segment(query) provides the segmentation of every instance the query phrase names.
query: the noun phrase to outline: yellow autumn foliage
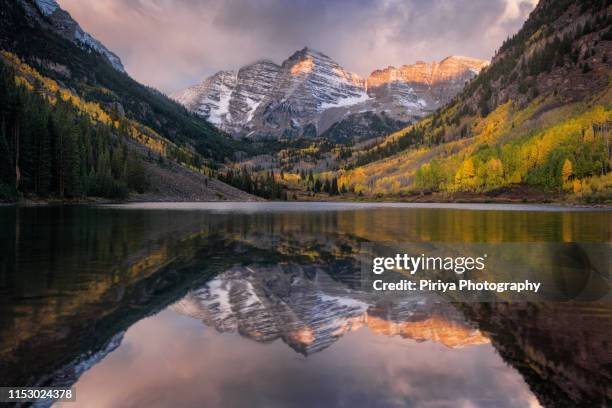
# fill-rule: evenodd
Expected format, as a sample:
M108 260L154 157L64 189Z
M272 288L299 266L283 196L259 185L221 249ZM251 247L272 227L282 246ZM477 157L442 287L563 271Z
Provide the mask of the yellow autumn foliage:
M114 121L109 113L98 103L86 101L68 89L60 87L57 82L42 75L35 69L24 63L14 54L1 50L0 57L6 61L17 70L15 81L29 89L40 89L50 102L54 104L58 95L63 101L69 102L94 122L102 123L119 129L123 123L119 121ZM182 146L178 146L151 129L133 120L125 119L122 121L126 126L126 133L140 144L161 155L167 155L170 149L176 152L181 156L192 159L195 155L192 151ZM100 92L111 93L108 89L100 88ZM181 162L185 165L189 164Z
M594 133L593 124L612 121L612 112L609 104L576 104L542 112L543 98L538 98L525 108L518 110L511 101L500 106L484 118L475 118L471 123L472 137L445 143L429 148L412 148L385 159L339 173L339 182L370 194L392 194L420 189L450 191L484 191L520 183L530 183L551 188L556 185L560 185L576 193L602 192L610 188L606 169L611 167L610 158L605 156L602 136ZM390 140L406 132L400 131L386 139ZM578 174L574 160L581 161ZM432 160L437 162L434 172L431 166ZM534 124L542 124L542 128L534 128ZM556 166L559 157L562 161Z

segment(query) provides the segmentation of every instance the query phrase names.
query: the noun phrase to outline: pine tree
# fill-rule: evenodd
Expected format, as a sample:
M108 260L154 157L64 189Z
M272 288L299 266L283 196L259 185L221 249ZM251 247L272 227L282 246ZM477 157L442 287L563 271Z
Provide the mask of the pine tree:
M323 192L327 193L331 195L331 183L330 183L329 179L326 178L323 184Z
M338 180L335 176L332 180L331 184L330 195L338 195L339 193L338 184Z
M130 152L127 157L127 179L128 187L132 190L134 190L141 194L145 192L148 187L148 182L145 170L143 165L141 161L137 159L135 153ZM205 180L207 185L207 178L206 180Z
M314 193L319 193L321 191L322 185L321 180L317 178L314 183L314 185L313 189Z

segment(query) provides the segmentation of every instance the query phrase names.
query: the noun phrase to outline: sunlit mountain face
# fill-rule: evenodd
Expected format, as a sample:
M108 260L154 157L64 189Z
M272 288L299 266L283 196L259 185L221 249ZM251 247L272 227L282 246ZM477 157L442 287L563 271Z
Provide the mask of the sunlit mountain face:
M204 79L198 84L172 94L172 98L190 110L205 117L213 123L236 137L260 138L315 137L325 133L336 123L371 115L379 115L386 120L394 121L400 126L434 111L447 103L473 78L488 65L487 61L471 58L452 56L433 63L418 62L413 65L402 65L399 69L391 66L373 72L365 78L345 69L330 57L318 51L306 47L294 53L280 64L265 59L242 67L238 71L224 70Z

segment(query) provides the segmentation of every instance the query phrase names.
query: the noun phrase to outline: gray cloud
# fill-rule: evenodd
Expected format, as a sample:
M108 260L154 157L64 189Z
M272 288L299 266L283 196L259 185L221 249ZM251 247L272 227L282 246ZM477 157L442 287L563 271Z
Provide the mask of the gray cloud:
M67 10L90 32L121 57L129 73L138 80L167 92L185 87L221 69L232 69L261 58L269 58L280 62L297 49L308 46L326 53L348 69L365 76L375 69L393 65L412 63L417 60L438 60L449 55L463 55L488 59L505 38L518 30L538 0L244 0L84 0L57 0Z

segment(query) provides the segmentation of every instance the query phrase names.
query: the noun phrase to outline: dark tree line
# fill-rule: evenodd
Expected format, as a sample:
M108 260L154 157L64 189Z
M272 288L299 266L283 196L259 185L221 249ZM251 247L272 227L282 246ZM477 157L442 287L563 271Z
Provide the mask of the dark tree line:
M217 178L221 181L254 195L264 198L274 200L287 200L288 198L286 186L281 182L284 178L284 173L280 171L280 181L276 178L274 172L271 170L262 174L257 174L249 172L245 166L239 170L228 170L224 173L219 173ZM348 193L346 186L339 186L337 177L323 178L315 177L311 169L309 172L302 170L300 172L300 180L304 184L306 191L314 193L326 193L331 196Z
M264 176L251 174L244 166L240 171L229 170L218 175L219 180L242 190L246 192L266 199L287 200L287 194L280 182L276 180L272 171L267 172Z
M39 197L76 198L91 196L122 198L131 190L142 192L147 188L147 180L142 162L134 153L129 151L125 143L115 134L116 130L99 123L93 124L89 117L80 113L70 102L62 100L58 95L53 103L39 90L16 84L14 70L0 63L0 199L9 200L15 199L22 195Z
M348 193L344 185L339 186L337 177L327 178L322 179L314 176L313 170L306 171L302 169L299 173L301 182L306 186L306 191L316 193L326 193L331 196L343 194Z
M331 179L327 179L327 178L322 181L319 179L315 180L314 192L321 192L326 193L331 196L335 195L339 195L341 192L338 186L338 181L335 177Z

